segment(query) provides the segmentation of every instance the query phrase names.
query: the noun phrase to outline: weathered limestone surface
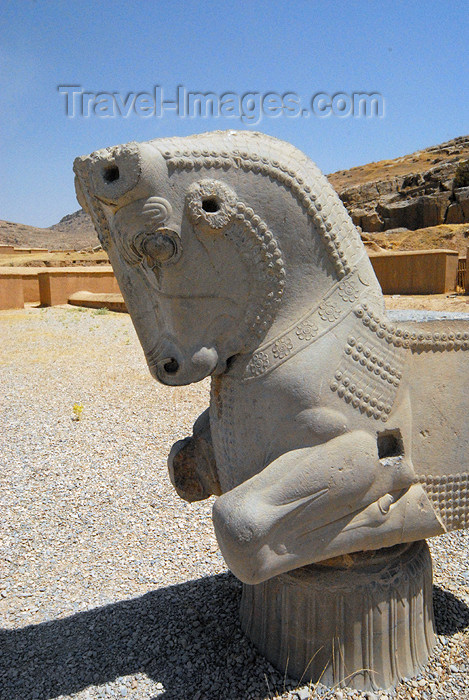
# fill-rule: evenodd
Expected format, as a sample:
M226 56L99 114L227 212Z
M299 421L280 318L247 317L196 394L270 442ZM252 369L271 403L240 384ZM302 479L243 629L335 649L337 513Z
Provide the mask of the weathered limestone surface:
M274 666L288 670L288 676L299 678L304 682L320 678L321 682L332 687L352 685L361 690L387 688L397 684L401 678L411 676L424 666L434 644L431 558L426 542L418 542L351 558L303 567L253 586L244 585L241 606L241 623L244 631ZM415 625L415 619L421 620L421 624Z
M306 156L287 144L258 133L231 131L117 146L75 160L77 193L81 206L90 213L111 262L154 378L168 385L184 385L212 376L211 406L196 420L192 436L175 444L168 459L171 478L179 494L189 502L217 494L212 516L219 545L229 567L255 593L244 596L242 611L245 628L274 662L282 666L286 655L275 651L277 631L295 669L300 672L304 652L317 650L337 633L336 617L316 632L310 617L320 589L332 605L356 605L357 590L370 608L359 619L361 643L369 647L370 672L347 679L337 668L327 677L360 687L391 686L403 674L417 673L433 644L428 593L432 567L421 545L407 545L469 524L469 488L467 416L469 320L393 321L386 316L381 290L357 230L330 184ZM405 545L398 570L416 572L415 589L399 583L384 588L379 604L375 594L376 577L392 569L399 545ZM311 579L296 611L286 602L277 629L261 633L262 620L274 621L275 597L289 599L288 588L302 586L306 576ZM353 585L349 601L313 564L337 567L333 579L340 582L344 566ZM426 639L401 670L394 656L409 648L408 636ZM383 611L392 609L396 595L403 595L412 614L403 613L399 620ZM344 635L341 644L348 659L357 653L357 636ZM381 654L381 640L396 634L388 656ZM384 565L373 572L367 569L369 556ZM295 647L293 636L305 640ZM247 626L250 607L254 622Z

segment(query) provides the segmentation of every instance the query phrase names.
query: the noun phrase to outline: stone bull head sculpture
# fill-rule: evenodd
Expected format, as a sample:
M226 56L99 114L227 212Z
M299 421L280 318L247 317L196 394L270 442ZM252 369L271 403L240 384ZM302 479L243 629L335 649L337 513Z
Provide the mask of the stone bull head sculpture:
M171 478L179 494L189 502L217 494L212 514L217 538L228 567L245 583L253 586L296 569L335 557L401 546L469 524L468 438L466 428L468 323L447 320L439 322L395 321L385 313L382 294L357 230L328 181L305 155L286 143L258 133L229 131L135 143L102 150L75 160L77 197L91 216L111 262L154 378L168 385L183 385L212 376L211 407L197 419L192 436L175 444L168 459ZM395 675L365 682L364 687L395 683Z

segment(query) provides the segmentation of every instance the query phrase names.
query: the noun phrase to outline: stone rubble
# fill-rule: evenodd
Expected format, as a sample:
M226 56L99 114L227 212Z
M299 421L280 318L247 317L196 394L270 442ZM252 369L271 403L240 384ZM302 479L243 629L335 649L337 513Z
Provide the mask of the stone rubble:
M0 700L91 700L129 697L135 700L254 700L307 698L389 700L469 700L469 532L457 531L430 541L434 565L434 603L439 641L437 651L418 677L404 680L395 691L370 693L305 685L284 677L261 657L239 629L238 612L241 584L226 570L213 533L210 501L189 505L178 498L168 479L165 460L173 441L189 432L193 421L208 401L208 382L179 389L160 386L149 377L129 316L99 311L57 307L3 312L0 316L1 430L0 487L2 510L2 530L0 580ZM83 405L81 420L73 420L73 403Z

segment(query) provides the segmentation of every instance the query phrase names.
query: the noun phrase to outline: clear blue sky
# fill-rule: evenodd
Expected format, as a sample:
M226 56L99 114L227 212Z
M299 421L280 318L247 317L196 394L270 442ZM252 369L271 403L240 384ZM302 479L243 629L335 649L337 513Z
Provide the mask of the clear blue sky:
M117 143L228 128L254 128L288 140L307 153L325 173L380 159L399 156L469 132L469 64L468 60L469 12L468 2L336 0L231 2L221 0L149 1L97 0L0 0L0 157L1 161L0 218L45 227L78 208L74 195L72 163L75 156ZM257 125L232 117L184 118L169 110L161 117L140 115L132 108L128 117L66 116L65 99L56 86L73 84L91 93L118 93L124 101L128 93L152 92L155 85L163 87L164 99L174 100L178 84L190 92L282 94L294 92L308 109L312 95L363 92L380 93L384 100L384 117L322 117L264 116Z

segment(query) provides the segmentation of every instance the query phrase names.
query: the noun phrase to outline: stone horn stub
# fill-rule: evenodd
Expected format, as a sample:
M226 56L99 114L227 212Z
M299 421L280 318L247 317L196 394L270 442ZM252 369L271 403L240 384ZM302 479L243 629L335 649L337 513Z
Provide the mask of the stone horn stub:
M132 142L128 144L99 150L87 155L76 158L74 162L75 182L79 202L86 211L90 208L89 200L97 200L114 211L139 198L147 197L152 193L155 186L155 179L159 180L158 169L165 162L158 150L146 143L139 144Z
M140 148L135 142L126 145L103 149L75 159L74 170L82 190L79 194L85 195L85 201L79 201L86 209L86 196L94 196L102 202L112 206L121 206L125 203L126 195L134 191L140 179L142 170Z
M132 142L128 144L98 150L88 155L77 157L74 162L75 184L77 198L81 206L91 217L102 243L105 248L109 241L108 218L122 207L136 200L146 198L153 192L158 174L158 167L164 162L159 152L149 144Z

